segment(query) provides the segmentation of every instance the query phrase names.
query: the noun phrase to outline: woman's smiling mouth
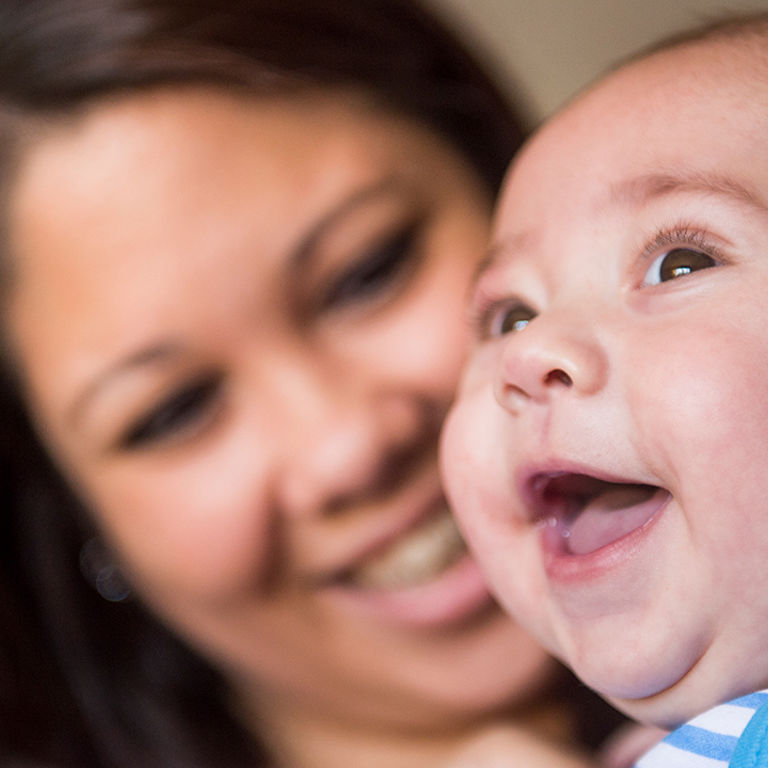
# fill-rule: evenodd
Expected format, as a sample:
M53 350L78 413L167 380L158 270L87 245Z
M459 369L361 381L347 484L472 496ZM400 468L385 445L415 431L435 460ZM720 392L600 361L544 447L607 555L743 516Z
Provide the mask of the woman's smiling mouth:
M349 582L366 588L383 589L397 589L410 587L429 581L466 554L466 547L450 513L447 508L399 538L367 561L347 574Z
M582 556L589 555L622 539L645 525L669 501L670 493L664 489L653 485L607 481L586 474L556 472L535 474L527 483L529 504L534 520L541 528L545 549L559 556Z
M342 573L324 588L324 595L338 605L368 618L405 625L436 628L462 622L493 604L485 580L456 527L450 509L443 503L426 519L367 555Z

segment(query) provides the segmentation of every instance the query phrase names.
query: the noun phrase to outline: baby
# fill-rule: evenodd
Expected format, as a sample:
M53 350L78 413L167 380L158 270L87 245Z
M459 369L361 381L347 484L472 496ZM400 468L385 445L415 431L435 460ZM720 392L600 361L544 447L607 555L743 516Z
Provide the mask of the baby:
M470 304L477 342L443 440L443 468L448 491L461 523L503 605L587 683L632 717L670 729L696 717L640 760L639 766L758 766L768 693L753 693L768 686L768 15L726 24L669 44L618 69L571 103L533 138L511 168L497 216L494 244L477 277ZM739 763L741 752L757 742L757 762ZM740 746L735 745L757 708Z

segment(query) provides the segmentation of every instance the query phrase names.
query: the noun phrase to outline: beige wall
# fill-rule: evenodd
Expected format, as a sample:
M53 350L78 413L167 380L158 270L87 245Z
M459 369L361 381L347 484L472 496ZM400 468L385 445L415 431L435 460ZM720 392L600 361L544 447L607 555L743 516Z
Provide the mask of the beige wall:
M535 119L544 116L613 61L667 33L706 19L711 15L726 11L757 9L768 10L768 0L428 0L443 11L485 53L488 62L502 76L515 75L530 113Z

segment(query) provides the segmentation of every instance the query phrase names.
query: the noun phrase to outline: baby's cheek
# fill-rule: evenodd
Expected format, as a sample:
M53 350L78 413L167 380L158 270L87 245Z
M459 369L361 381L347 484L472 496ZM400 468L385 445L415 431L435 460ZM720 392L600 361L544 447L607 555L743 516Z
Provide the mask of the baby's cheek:
M504 434L500 427L500 420L480 407L476 397L468 396L455 406L445 425L441 454L443 475L451 504L467 542L486 577L492 590L506 610L531 627L541 624L540 607L546 604L539 593L544 583L537 576L541 565L533 556L538 550L526 540L531 534L515 509L510 490L509 466L503 443Z
M462 519L475 489L472 480L476 465L481 463L477 453L478 448L471 436L471 405L467 396L460 394L449 413L444 423L440 443L440 468L443 484L454 512L458 519Z
M628 373L625 390L633 419L633 432L641 436L640 445L652 446L665 463L686 474L701 467L707 475L714 468L731 464L745 440L750 440L757 432L764 434L768 421L768 398L765 391L768 378L768 336L764 341L729 329L729 320L725 317L722 324L696 327L691 333L671 335L666 330L657 337L643 338L636 343L630 364L624 366Z
M505 506L503 497L498 493L504 479L500 477L498 459L503 453L500 446L496 445L495 432L488 423L486 409L482 407L481 399L477 392L461 396L450 413L445 423L441 442L441 468L443 480L450 503L460 525L472 544L477 540L485 540L486 532L494 530L498 518ZM483 560L492 557L493 553L483 548L481 555Z
M720 600L724 611L732 601L727 591L748 589L752 580L763 583L764 555L755 558L752 553L768 551L768 516L764 513L768 490L768 364L768 338L751 332L744 323L740 333L732 331L733 318L724 318L721 325L702 328L688 337L688 344L669 345L668 355L658 355L663 364L656 367L663 379L649 386L643 407L638 410L635 428L642 434L646 446L652 445L656 472L669 482L685 517L693 550L698 560L711 566L697 570L699 579L708 578L713 600ZM649 374L637 378L648 381Z
M761 344L758 348L751 344L744 348L726 340L714 340L708 351L703 350L702 355L707 361L684 373L687 389L678 388L679 393L672 403L677 419L671 419L673 429L679 425L691 438L685 447L691 465L701 467L707 477L712 469L740 474L754 465L755 461L763 463L768 456L768 442L765 438L768 427L768 346Z

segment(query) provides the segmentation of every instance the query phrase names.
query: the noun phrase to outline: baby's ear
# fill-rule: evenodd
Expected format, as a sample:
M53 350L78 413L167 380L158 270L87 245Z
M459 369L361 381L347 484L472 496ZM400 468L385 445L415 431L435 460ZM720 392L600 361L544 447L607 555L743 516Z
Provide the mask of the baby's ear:
M457 750L444 765L443 768L519 768L523 766L527 768L596 768L596 763L583 755L556 745L529 732L506 725L499 725L485 729L460 743Z

